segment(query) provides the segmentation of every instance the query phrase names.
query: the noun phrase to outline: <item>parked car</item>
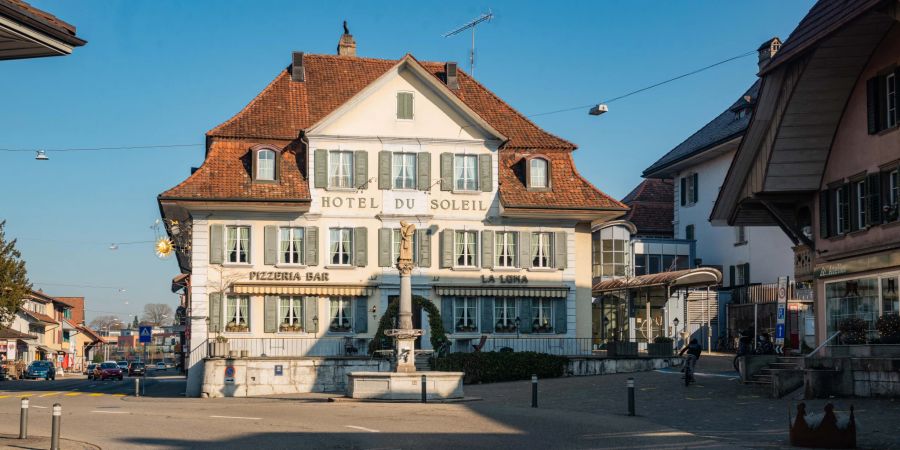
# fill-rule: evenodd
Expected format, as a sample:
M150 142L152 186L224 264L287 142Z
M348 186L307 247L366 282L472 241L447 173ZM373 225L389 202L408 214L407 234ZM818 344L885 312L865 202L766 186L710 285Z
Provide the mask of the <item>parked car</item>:
M139 375L142 376L146 374L146 365L142 362L134 362L129 365L128 370L128 376L135 376Z
M125 360L121 360L121 361L116 362L117 366L124 372L128 370L129 362Z
M55 380L55 365L50 361L34 361L28 365L25 374L25 379L34 379L43 378L47 380Z
M164 370L167 368L165 363L161 362L158 362L156 365L156 370Z
M98 380L114 379L123 380L124 376L123 371L117 363L112 361L108 361L102 363L95 367L93 379Z
M98 364L94 363L92 363L87 366L86 371L87 379L89 380L93 380L94 372L94 370Z

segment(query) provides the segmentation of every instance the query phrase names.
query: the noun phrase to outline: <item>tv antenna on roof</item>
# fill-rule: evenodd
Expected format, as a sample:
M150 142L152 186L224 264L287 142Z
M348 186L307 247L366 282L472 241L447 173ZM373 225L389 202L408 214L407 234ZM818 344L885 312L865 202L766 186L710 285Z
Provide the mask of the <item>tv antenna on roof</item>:
M470 75L474 78L475 48L475 34L476 26L484 22L488 22L494 17L492 12L489 10L488 12L483 14L458 28L443 35L443 37L450 37L459 34L468 29L472 29L472 47L470 53Z

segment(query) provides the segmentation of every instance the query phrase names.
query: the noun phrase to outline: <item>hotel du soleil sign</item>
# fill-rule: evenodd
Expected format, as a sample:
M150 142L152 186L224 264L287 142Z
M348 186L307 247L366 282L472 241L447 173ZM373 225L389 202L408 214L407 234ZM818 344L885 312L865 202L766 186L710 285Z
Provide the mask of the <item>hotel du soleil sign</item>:
M424 215L434 211L486 211L491 202L479 198L471 199L437 199L423 191L402 191L384 190L380 199L376 196L324 195L320 198L320 206L324 209L377 210L385 214L412 215Z

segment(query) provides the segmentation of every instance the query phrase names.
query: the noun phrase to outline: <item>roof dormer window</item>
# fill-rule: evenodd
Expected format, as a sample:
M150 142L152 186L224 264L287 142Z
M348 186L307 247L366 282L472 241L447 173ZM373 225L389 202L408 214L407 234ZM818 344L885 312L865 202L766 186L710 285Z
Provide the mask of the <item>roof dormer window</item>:
M543 190L548 190L550 187L550 169L549 160L541 156L537 156L526 159L526 177L528 189Z
M278 163L280 152L272 147L264 146L257 146L251 149L252 167L252 180L255 182L270 182L277 181L278 169Z

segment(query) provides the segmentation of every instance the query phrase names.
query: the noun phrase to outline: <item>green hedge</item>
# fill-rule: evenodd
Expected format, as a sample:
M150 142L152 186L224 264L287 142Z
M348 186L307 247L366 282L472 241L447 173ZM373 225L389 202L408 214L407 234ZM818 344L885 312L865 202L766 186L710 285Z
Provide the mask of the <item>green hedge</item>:
M529 380L533 374L541 378L551 378L560 377L565 374L568 359L566 357L533 352L479 352L475 353L453 353L434 361L434 369L440 371L465 372L464 383L468 384L523 380Z

